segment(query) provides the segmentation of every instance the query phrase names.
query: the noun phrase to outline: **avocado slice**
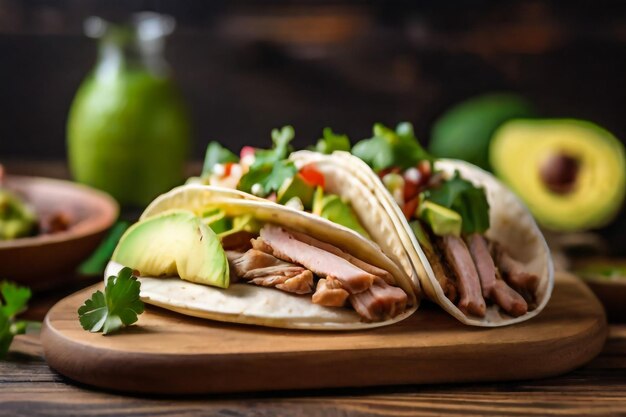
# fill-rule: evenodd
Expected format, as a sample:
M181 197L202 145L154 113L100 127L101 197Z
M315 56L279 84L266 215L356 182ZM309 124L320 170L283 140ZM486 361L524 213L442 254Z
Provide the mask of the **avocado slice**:
M507 122L495 133L490 151L492 164L497 175L515 191L526 203L538 222L547 228L562 231L573 231L599 227L609 222L618 211L623 202L626 190L626 160L624 147L611 133L592 123L573 119L559 119L527 120L521 119Z
M462 224L462 218L460 214L453 210L430 201L423 201L420 205L418 211L419 218L425 221L431 228L434 234L440 236L451 235L460 236Z
M441 116L433 125L429 150L434 156L466 160L485 169L490 169L489 156L489 145L493 134L501 124L511 119L518 118L528 118L536 116L532 104L522 97L511 93L491 93L468 99L454 106Z
M290 200L295 197L298 197L306 210L310 210L312 206L313 195L315 191L315 187L308 183L299 173L284 182L277 192L277 202L284 205Z
M130 227L121 238L114 252L112 260L128 267L138 270L142 275L155 276L178 276L184 280L224 288L229 287L229 267L225 253L216 234L196 216L192 212L184 210L175 210L162 213L139 222Z
M367 232L361 225L356 215L349 204L342 200L339 196L331 194L329 195L323 195L323 190L319 186L315 193L312 212L317 215L324 218L353 230L365 237L369 238L369 234Z

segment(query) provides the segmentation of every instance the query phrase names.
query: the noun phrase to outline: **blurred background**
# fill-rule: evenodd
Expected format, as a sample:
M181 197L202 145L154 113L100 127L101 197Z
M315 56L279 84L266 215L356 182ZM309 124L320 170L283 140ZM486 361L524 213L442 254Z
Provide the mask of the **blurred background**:
M270 129L290 123L296 128L295 146L306 146L318 138L324 125L349 135L353 142L371 135L371 125L377 121L392 125L405 120L413 122L417 136L427 144L433 122L453 104L484 92L503 91L518 93L532 101L542 116L588 119L610 130L623 141L626 136L626 3L619 1L568 2L556 1L303 1L210 1L0 0L0 76L3 84L0 93L0 161L10 167L26 167L33 161L59 162L65 170L67 114L79 85L97 61L97 43L83 34L83 21L93 14L112 21L125 21L132 12L151 10L174 16L178 27L167 40L165 55L190 114L192 133L191 161L201 161L208 141L218 140L237 152L242 145L268 146ZM602 231L616 254L626 254L626 217L623 213Z

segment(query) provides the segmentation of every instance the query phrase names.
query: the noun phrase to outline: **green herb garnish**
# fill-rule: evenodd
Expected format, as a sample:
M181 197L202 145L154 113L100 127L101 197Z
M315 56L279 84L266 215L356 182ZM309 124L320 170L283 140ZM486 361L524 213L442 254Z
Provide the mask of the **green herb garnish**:
M431 162L435 160L419 143L414 134L413 127L409 122L399 123L395 131L381 124L375 124L373 128L373 137L359 142L352 148L352 153L364 161L376 171L380 171L392 167L397 167L403 169L414 167L421 161L426 160Z
M201 177L206 178L210 176L213 172L213 169L216 164L219 164L231 162L238 162L239 158L233 153L228 149L224 147L217 142L213 141L209 143L206 152L203 167Z
M113 276L108 277L104 293L97 291L78 309L79 319L83 329L93 332L101 332L109 334L136 322L139 314L144 312L144 303L139 299L140 283L133 274L131 268L124 268L119 272L117 277Z
M31 327L39 326L39 323L21 320L15 320L15 316L26 309L27 303L31 296L31 290L25 287L21 287L9 282L5 281L0 284L0 293L3 297L0 301L0 358L4 358L6 355L15 335L23 334Z
M453 210L460 214L462 218L462 231L465 234L478 233L483 233L490 227L489 214L489 205L486 197L485 190L481 187L476 187L470 182L460 177L457 170L453 177L445 182L437 188L429 190L425 192L425 199Z
M333 132L331 128L327 127L323 129L323 137L319 139L315 146L311 149L324 154L330 154L336 151L343 151L350 152L350 143L349 139L347 135L337 134Z
M297 173L297 169L293 163L286 160L287 156L291 151L290 143L296 135L292 126L284 126L281 130L273 129L272 134L273 148L268 150L257 150L255 153L255 159L249 170L241 179L237 188L245 192L252 192L252 188L256 183L261 185L264 196L278 190L285 180L292 177Z

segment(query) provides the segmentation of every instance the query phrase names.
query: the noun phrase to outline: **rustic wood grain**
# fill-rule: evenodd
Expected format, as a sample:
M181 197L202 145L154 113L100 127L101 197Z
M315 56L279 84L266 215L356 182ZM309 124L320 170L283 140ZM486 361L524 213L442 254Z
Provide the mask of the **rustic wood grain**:
M42 351L36 335L19 336L13 346L8 362L0 362L0 416L74 415L87 416L206 415L229 416L284 416L291 415L322 416L391 416L436 415L465 416L469 415L554 416L573 415L610 416L626 414L626 325L613 325L610 329L609 339L601 355L582 368L563 376L533 381L480 384L466 384L338 389L301 392L285 391L281 392L182 397L145 397L117 395L72 384L48 368L41 355Z
M365 386L403 384L506 380L544 377L569 371L587 362L601 350L606 334L605 318L601 307L586 286L571 276L559 275L554 296L548 308L537 318L518 325L495 329L479 329L462 325L438 309L426 308L399 324L369 331L335 333L295 331L219 323L190 318L151 307L142 315L137 325L107 337L82 331L76 317L76 310L95 289L91 287L60 301L47 315L42 335L44 350L50 366L72 379L95 386L131 392L158 393L206 393Z

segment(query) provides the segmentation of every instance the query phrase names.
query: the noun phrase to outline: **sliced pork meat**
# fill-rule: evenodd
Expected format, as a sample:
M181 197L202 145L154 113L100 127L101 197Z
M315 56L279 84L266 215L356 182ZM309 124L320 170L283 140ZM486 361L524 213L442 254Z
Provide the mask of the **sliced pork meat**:
M329 307L340 307L344 306L349 296L349 293L341 287L341 283L337 280L329 276L327 279L320 279L317 284L316 290L312 297L312 301L313 303Z
M502 308L505 312L514 317L518 317L525 314L528 310L528 305L522 296L509 286L501 279L496 279L495 283L491 292L490 297L494 302Z
M299 240L290 232L281 227L267 224L260 230L260 237L251 242L254 248L271 254L280 259L299 264L310 270L321 277L333 277L339 280L344 288L351 294L356 294L368 290L372 285L377 276L363 270L341 257Z
M244 252L252 247L250 241L256 236L251 233L243 230L232 233L227 234L221 237L221 243L223 248L228 251L230 250L235 251Z
M349 254L335 246L318 240L305 234L293 231L289 231L293 236L300 241L324 250L340 257L346 260L364 271L384 279L388 284L393 284L395 281L391 274L387 271L365 262Z
M528 305L522 296L510 287L500 278L490 253L486 239L481 234L473 234L467 237L467 242L479 276L482 289L482 293L484 298L492 300L501 308L513 317L517 317L526 313L528 309Z
M424 252L436 278L445 295L453 304L457 298L457 290L454 281L450 278L450 274L448 273L447 268L440 256L428 248L423 247Z
M459 237L452 235L445 235L440 242L446 259L457 277L458 289L461 297L458 306L464 313L484 317L486 310L486 305L481 293L481 288L478 273L475 266L469 251L463 240Z
M496 268L489 252L489 248L485 239L482 235L475 233L467 237L467 244L479 277L482 290L482 294L484 298L489 298L496 283Z
M383 279L377 278L369 290L355 294L350 295L350 302L359 315L369 321L379 321L392 318L405 311L407 302L407 295L402 289L387 284Z
M539 283L539 277L533 274L526 272L522 263L512 258L506 251L503 246L495 242L492 242L492 254L500 271L509 285L519 292L525 293L529 293L534 296Z
M256 285L268 287L274 287L289 292L300 294L305 294L313 292L313 276L312 272L300 266L280 260L270 254L253 249L251 249L246 252L237 256L237 252L227 251L227 256L232 272L238 277Z

